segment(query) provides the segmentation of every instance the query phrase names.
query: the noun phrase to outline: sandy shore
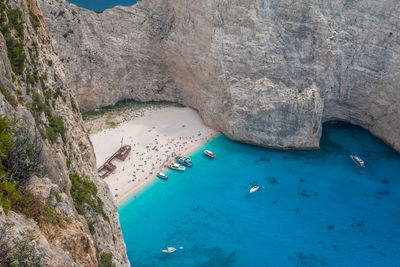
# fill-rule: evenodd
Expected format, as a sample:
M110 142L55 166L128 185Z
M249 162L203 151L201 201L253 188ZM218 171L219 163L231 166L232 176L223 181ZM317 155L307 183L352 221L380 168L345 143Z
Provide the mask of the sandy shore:
M168 162L174 161L173 153L180 155L186 155L196 148L204 142L217 134L217 132L205 126L197 112L189 108L173 107L163 107L159 109L148 109L143 111L143 116L127 121L115 128L104 130L90 136L95 152L97 160L97 166L100 167L110 156L116 152L121 145L121 140L126 144L131 146L132 150L125 161L113 160L113 164L117 166L116 170L104 180L109 186L117 204L118 204L155 177L156 172L163 170Z

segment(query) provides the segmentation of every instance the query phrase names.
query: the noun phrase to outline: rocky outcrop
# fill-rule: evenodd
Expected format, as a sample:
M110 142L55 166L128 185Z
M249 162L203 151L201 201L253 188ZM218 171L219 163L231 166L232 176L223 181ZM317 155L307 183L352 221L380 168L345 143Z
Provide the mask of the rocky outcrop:
M52 40L67 69L66 80L76 93L77 99L82 110L89 110L129 98L143 101L156 100L171 100L196 108L207 124L221 131L230 138L271 147L288 148L315 148L319 146L322 122L330 120L344 120L364 127L396 149L400 151L400 71L399 2L395 0L329 1L303 0L299 1L265 0L209 0L205 1L183 0L151 0L141 1L130 7L116 7L99 14L80 8L65 1L39 0L50 30Z
M49 35L36 1L10 0L0 4L0 23L2 27L0 35L0 115L6 115L10 122L16 119L21 127L26 127L33 140L36 136L43 147L41 155L41 168L28 179L25 184L20 184L24 201L33 200L26 205L32 205L32 210L16 207L7 212L0 205L0 265L5 263L8 253L21 254L17 248L19 243L27 241L32 251L24 251L29 257L41 260L41 266L97 266L99 258L106 253L112 253L112 261L118 266L129 266L125 246L120 228L117 210L108 187L97 175L95 158L92 146L85 130L72 92L65 84L64 68L54 50ZM83 199L82 203L77 202L78 198L72 195L70 175L75 173L87 181L91 187L91 198L97 205L95 209ZM37 207L43 208L42 213L38 215ZM25 57L23 65L17 60ZM81 210L76 210L81 203ZM17 62L21 68L16 67Z

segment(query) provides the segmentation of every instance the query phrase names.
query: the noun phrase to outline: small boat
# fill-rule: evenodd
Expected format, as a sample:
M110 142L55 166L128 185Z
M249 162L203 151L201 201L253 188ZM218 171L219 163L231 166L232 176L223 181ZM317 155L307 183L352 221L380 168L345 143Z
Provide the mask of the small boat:
M350 155L350 158L360 167L365 167L365 163L359 156L355 155Z
M204 150L204 154L211 158L215 158L216 156L212 151L208 150Z
M176 158L178 159L178 157L181 159L185 161L191 162L191 159L189 157L179 156Z
M176 159L179 163L188 167L191 167L193 164L189 158L181 157L177 156L179 157L176 157Z
M183 166L182 166L179 164L171 162L168 166L168 167L172 169L181 171L185 171L187 169Z
M162 179L167 180L168 178L169 177L165 174L161 172L159 172L155 175L158 175L156 176Z
M161 251L164 253L172 253L176 251L176 248L174 247L166 247L168 248Z
M249 193L253 193L259 190L260 188L260 186L258 185L256 185L252 187L249 191Z

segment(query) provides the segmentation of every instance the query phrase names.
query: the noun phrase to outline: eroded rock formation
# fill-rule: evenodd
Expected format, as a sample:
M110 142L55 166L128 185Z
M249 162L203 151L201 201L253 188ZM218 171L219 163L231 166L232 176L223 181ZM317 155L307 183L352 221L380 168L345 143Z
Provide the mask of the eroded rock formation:
M142 101L157 100L173 100L197 109L206 123L233 139L277 148L315 148L319 146L322 122L335 119L344 120L364 127L396 149L400 151L400 35L400 4L398 0L334 1L303 0L299 1L275 0L146 0L129 7L116 7L97 14L60 0L39 0L54 44L67 70L66 79L76 93L77 99L82 110L89 110L125 99L134 99Z
M19 200L23 205L17 205L7 212L2 204L9 196L4 185L0 189L1 202L0 207L0 265L10 263L9 253L22 257L29 257L33 260L40 260L40 266L96 266L102 257L109 260L112 252L112 261L118 266L129 266L125 246L120 228L117 210L108 187L97 175L94 152L87 134L82 124L82 120L72 92L65 84L64 68L54 50L46 27L35 1L9 0L0 2L0 116L6 115L10 125L15 119L20 126L26 128L31 134L32 141L36 136L42 146L40 166L24 183L19 183L22 194ZM73 192L71 174L86 181L86 185L76 185ZM0 169L0 183L10 178ZM25 247L24 255L18 248L18 244L29 244L29 250ZM90 191L85 192L81 186L86 186Z

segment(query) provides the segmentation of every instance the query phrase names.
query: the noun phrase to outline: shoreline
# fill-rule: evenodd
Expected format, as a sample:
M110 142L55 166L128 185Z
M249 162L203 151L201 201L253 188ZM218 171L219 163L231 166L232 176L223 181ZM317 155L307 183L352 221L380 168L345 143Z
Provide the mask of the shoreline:
M174 155L186 155L193 152L206 142L220 133L206 126L196 111L186 107L168 106L155 108L152 106L147 106L139 110L135 109L135 113L140 113L140 116L134 116L130 119L124 121L116 127L106 128L90 136L96 155L97 167L99 167L112 155L119 149L122 144L131 146L131 151L125 161L121 161L116 159L111 162L117 167L109 176L102 180L107 183L113 196L115 202L118 206L132 195L157 178L156 173L164 170L169 162L175 161ZM105 113L102 117L88 123L92 123L100 124L101 120L105 120L109 119L109 114ZM120 114L120 117L116 117L115 121L130 114L134 110L127 110L124 114Z
M130 198L134 196L133 195L141 190L146 186L157 179L158 178L159 179L155 174L158 172L162 172L169 167L163 166L161 168L156 170L154 174L150 174L145 177L145 180L140 183L137 184L122 195L115 198L115 202L117 206L117 207L124 203L126 201L130 200ZM204 144L208 141L217 136L221 133L217 132L198 143L192 145L184 150L177 153L183 156L187 156L198 149Z

